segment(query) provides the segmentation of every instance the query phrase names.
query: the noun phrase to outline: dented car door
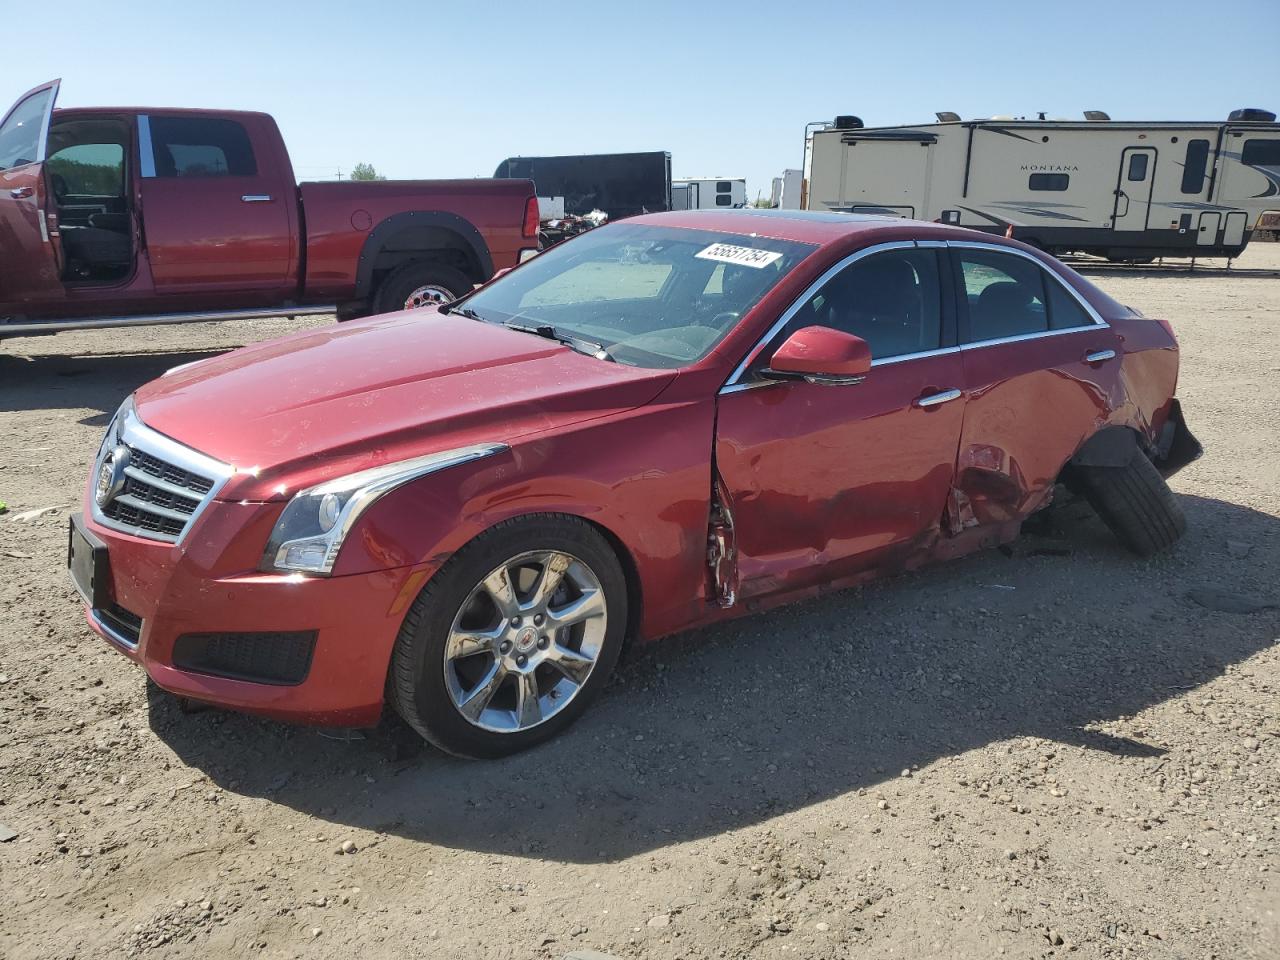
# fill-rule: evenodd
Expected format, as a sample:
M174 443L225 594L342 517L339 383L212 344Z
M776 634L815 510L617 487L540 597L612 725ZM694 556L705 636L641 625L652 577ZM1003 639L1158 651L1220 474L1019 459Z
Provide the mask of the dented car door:
M856 253L831 269L782 317L774 333L724 387L719 398L715 455L724 513L731 519L740 596L746 598L783 589L851 577L876 565L912 566L936 544L953 479L964 404L960 388L962 371L951 322L944 322L944 251L905 243L885 244ZM831 386L798 380L778 382L763 374L771 354L793 330L815 325L830 326L863 338L872 348L872 369L862 384Z

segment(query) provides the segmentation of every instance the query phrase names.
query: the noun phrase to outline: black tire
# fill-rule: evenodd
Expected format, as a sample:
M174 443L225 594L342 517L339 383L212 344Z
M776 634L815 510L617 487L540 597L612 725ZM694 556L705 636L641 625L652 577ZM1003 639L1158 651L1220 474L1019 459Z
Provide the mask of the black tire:
M457 269L437 261L427 260L415 260L400 266L387 275L378 288L374 297L374 313L391 313L405 309L406 301L412 293L422 287L431 285L440 287L449 292L455 299L471 291L474 286L467 276Z
M1186 519L1172 492L1152 462L1138 449L1124 467L1078 467L1082 489L1087 499L1099 516L1125 547L1141 556L1149 556L1171 547L1186 531Z
M580 518L556 514L538 514L499 523L456 553L423 588L405 617L392 655L388 686L391 705L405 722L429 742L451 754L471 758L496 758L519 752L554 737L579 717L604 688L621 652L626 631L628 594L625 574L611 546L595 528ZM560 550L582 561L597 577L604 593L606 612L604 637L594 667L575 695L562 708L534 727L512 732L493 732L470 723L455 705L445 682L446 642L455 617L475 586L499 564L525 551Z

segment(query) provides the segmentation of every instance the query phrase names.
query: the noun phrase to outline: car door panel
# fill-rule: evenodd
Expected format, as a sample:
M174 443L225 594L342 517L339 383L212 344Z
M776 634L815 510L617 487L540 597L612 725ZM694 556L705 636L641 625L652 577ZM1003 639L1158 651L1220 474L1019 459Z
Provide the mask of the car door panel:
M169 117L157 114L139 116L140 151L143 159L139 190L147 249L157 292L256 291L282 296L295 288L293 242L289 205L294 203L294 186L270 166L273 160L251 117L236 121L213 117ZM200 140L200 124L213 126L208 145L184 142L169 144L166 139Z
M0 174L0 305L19 313L22 307L62 299L66 294L61 282L61 262L56 214L49 216L49 193L45 179L44 162L48 128L60 81L51 81L24 94L0 120L0 149L2 156Z
M729 497L737 548L741 596L746 597L847 577L874 566L911 566L916 558L922 559L936 540L952 482L963 408L961 400L922 408L916 401L953 388L961 379L959 354L950 353L875 366L863 384L835 387L799 382L778 383L724 394L719 398L715 455L717 469Z
M1016 523L1045 504L1066 461L1122 401L1119 344L1114 332L1034 257L1005 249L955 243L951 250L960 316L961 357L966 405L957 461L955 526Z

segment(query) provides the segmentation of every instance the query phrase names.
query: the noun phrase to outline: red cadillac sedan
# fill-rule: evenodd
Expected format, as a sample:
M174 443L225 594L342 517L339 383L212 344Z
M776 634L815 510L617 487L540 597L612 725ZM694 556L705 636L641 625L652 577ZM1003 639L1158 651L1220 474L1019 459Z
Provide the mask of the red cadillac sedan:
M312 330L175 369L127 398L107 430L70 532L69 565L92 628L169 691L195 700L305 723L374 725L387 703L434 745L463 756L497 757L559 733L600 693L626 639L644 640L1011 541L1029 516L1065 496L1084 496L1126 547L1145 555L1172 545L1186 523L1163 478L1200 455L1174 398L1179 352L1170 326L1118 303L1053 258L1019 243L942 225L845 214L709 210L635 217L567 241L449 305Z

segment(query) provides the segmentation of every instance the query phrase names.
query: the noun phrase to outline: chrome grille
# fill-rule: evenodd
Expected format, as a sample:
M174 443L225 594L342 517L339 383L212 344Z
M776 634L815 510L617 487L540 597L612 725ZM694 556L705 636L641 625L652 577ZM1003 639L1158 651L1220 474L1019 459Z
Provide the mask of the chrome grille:
M140 537L171 542L179 541L196 517L231 473L230 467L180 444L143 424L130 404L126 404L109 427L95 464L95 478L103 476L104 497L93 502L95 518L106 526Z

